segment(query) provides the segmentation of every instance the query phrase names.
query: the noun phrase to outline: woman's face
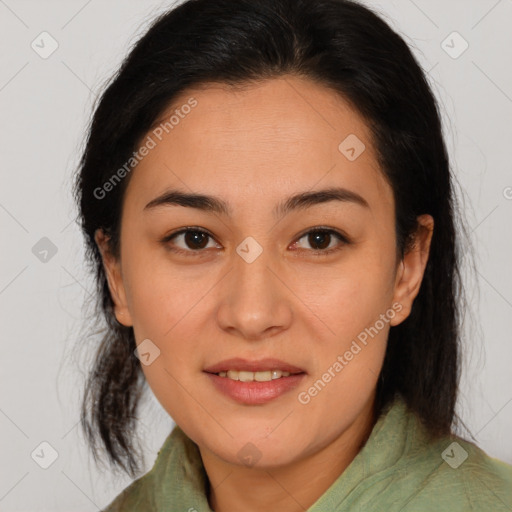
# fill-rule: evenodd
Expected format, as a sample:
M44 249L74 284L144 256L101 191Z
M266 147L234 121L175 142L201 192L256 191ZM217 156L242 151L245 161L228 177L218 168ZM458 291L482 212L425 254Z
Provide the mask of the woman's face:
M146 379L157 398L173 419L203 450L229 463L270 466L292 463L313 454L341 438L354 439L369 424L377 380L383 361L389 329L406 318L420 285L428 252L412 251L402 262L396 260L394 194L380 171L368 127L358 113L332 91L302 78L287 76L236 90L215 83L183 93L161 119L167 127L155 126L144 141L148 149L132 174L125 194L121 225L121 257L117 262L104 257L119 322L133 327ZM238 377L258 381L246 382L208 372L259 369L263 373L241 373ZM171 191L214 198L209 200L178 199ZM269 371L288 368L291 375L264 381L281 374ZM232 358L245 359L246 367L240 362L221 363ZM423 239L428 251L431 229Z

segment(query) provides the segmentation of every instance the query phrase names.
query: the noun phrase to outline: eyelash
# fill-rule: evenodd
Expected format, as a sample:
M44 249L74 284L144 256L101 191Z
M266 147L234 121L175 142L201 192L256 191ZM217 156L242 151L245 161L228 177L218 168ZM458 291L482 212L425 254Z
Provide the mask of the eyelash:
M315 256L325 256L342 249L345 245L349 245L351 242L347 237L338 231L331 228L319 226L311 229L299 235L294 244L309 234L320 233L332 235L342 243L330 249L303 249ZM214 236L207 231L201 228L191 226L165 236L160 242L168 247L170 241L180 235L190 232L203 234L215 240ZM184 254L188 256L201 256L205 249L200 249L196 250L190 249L187 250L174 247L169 247L173 252L180 254Z

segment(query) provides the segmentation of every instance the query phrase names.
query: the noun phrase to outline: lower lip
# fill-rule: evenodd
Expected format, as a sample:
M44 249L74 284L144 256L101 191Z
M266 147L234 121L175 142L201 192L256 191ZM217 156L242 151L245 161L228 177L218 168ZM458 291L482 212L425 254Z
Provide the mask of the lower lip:
M205 372L219 391L241 404L254 405L263 404L275 399L297 387L301 380L305 377L305 373L291 375L265 382L256 382L258 381L246 382L238 381L225 377L221 377L215 374Z

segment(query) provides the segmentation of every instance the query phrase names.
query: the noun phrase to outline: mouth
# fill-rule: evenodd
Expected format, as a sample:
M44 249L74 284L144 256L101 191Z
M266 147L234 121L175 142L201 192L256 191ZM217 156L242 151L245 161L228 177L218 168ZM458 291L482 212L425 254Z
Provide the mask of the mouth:
M215 374L220 377L247 382L255 381L260 382L266 382L293 375L302 374L306 373L305 370L275 358L267 358L256 361L252 361L239 358L233 358L231 359L222 361L204 369L205 373Z
M294 373L281 370L266 370L254 372L246 370L222 370L218 372L205 372L214 388L223 396L240 404L247 405L260 406L284 396L290 396L291 391L298 387L306 376L306 372L294 370Z
M257 361L252 361L237 358L223 361L202 370L212 378L212 382L219 391L240 403L250 405L262 404L280 396L296 387L306 374L305 370L298 367L277 359L265 359Z
M293 374L289 372L278 370L267 370L255 372L245 371L230 370L226 371L222 371L215 374L219 376L219 377L228 378L232 380L244 382L267 382L285 377L288 377ZM293 375L299 374L298 373L294 373Z

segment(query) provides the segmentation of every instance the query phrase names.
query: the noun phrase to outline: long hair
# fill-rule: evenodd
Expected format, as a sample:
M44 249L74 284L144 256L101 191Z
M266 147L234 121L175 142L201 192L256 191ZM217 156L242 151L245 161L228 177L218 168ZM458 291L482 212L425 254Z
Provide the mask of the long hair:
M443 137L438 105L425 75L405 41L380 16L361 4L347 0L188 0L160 16L137 42L103 92L92 117L85 146L74 185L74 194L79 210L79 219L86 243L86 255L96 277L98 313L107 323L83 394L82 425L95 455L102 444L112 465L134 475L140 463L132 442L138 404L145 382L138 359L133 354L136 347L132 328L124 327L116 321L101 257L93 235L99 227L108 235L111 253L118 258L122 197L130 178L129 174L104 197L97 191L131 157L137 145L180 92L192 86L214 82L241 86L292 73L327 86L350 103L369 125L382 173L392 187L395 202L397 253L401 257L410 247L411 235L417 227L416 216L427 213L434 217L435 227L423 281L408 318L390 330L386 355L377 387L375 410L377 416L398 392L435 437L450 433L454 421L459 377L460 294L462 290L455 213L455 198L448 156Z

